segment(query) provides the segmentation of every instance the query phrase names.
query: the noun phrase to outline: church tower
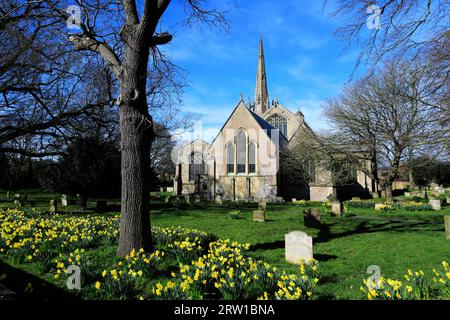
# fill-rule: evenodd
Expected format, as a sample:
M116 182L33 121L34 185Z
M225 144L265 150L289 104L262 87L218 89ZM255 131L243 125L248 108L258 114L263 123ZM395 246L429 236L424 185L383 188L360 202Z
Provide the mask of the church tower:
M266 112L269 107L269 101L266 75L264 54L262 37L261 35L259 43L259 52L257 68L256 83L254 103L254 112L261 116Z

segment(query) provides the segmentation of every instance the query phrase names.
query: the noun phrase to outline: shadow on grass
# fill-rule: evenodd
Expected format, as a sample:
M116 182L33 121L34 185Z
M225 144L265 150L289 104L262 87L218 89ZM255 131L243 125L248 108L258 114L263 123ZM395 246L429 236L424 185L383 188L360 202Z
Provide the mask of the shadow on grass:
M415 221L416 222L395 220L379 223L373 223L373 220L366 220L358 223L352 230L336 233L332 233L329 228L335 224L322 224L319 232L313 240L314 243L320 243L327 242L334 239L342 238L359 234L366 234L389 231L394 232L430 231L444 231L444 224L437 224L433 222Z
M15 299L19 299L48 300L80 300L80 298L75 295L44 280L32 274L20 269L11 266L0 259L0 271L1 283L15 293Z

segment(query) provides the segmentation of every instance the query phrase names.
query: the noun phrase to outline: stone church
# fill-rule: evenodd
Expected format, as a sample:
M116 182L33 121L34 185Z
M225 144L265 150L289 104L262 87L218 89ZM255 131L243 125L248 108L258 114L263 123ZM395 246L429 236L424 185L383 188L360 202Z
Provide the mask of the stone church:
M278 202L292 198L325 201L329 195L336 196L336 186L333 185L330 172L319 166L312 166L309 181L288 182L279 171L284 162L280 161L280 151L293 145L299 139L306 137L315 139L315 134L306 122L301 111L293 112L289 110L276 100L269 101L262 37L259 43L259 51L256 76L256 85L253 103L244 101L242 96L214 140L210 143L196 139L177 150L176 159L176 173L174 181L174 193L199 195L211 201L257 201ZM361 185L369 186L368 177L361 172L357 172L355 178Z

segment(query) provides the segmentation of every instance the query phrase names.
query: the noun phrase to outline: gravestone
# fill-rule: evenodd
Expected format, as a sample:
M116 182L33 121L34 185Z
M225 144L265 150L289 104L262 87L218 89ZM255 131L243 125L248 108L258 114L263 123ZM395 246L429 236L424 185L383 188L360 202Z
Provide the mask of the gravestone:
M306 208L303 210L303 214L304 226L307 227L313 228L320 227L321 223L320 222L320 210L316 208Z
M50 204L49 213L53 213L53 214L57 213L57 201L55 199L51 199L53 200L50 200Z
M446 239L449 240L450 240L450 215L448 215L444 216L445 231L446 235Z
M223 203L223 196L221 195L216 195L216 199L215 200L217 204L222 205Z
M379 198L379 196L378 192L372 192L372 198L377 199L375 198Z
M296 202L298 200L296 198L292 198L292 202Z
M168 187L166 188L167 192L173 192L174 190L174 188L172 187Z
M185 202L190 205L191 204L191 200L189 195L185 195Z
M444 215L444 220L446 236L446 239L450 240L450 215L446 215L445 217Z
M14 194L14 204L17 204L20 208L23 204L23 198L22 194Z
M160 192L164 192L164 188L162 187L160 187Z
M287 263L300 264L305 261L308 261L313 258L313 245L312 238L305 233L300 231L291 231L285 235L285 256Z
M409 192L404 192L404 196L409 197L411 196L411 193Z
M165 200L165 204L169 204L171 200L171 196L166 196Z
M446 199L446 203L449 204L450 204L450 197L449 195Z
M429 200L429 202L433 210L441 210L441 202L438 198L437 200Z
M62 194L61 197L62 206L68 206L68 198L67 194Z
M96 203L96 210L99 211L105 211L107 208L107 201L103 200L98 200Z
M333 201L332 203L331 210L332 214L340 218L343 211L343 207L341 202L337 201Z
M375 206L375 210L380 211L378 210L382 210L383 206L383 204L381 203L376 203Z
M265 222L265 211L263 210L254 210L253 213L253 221L260 222Z

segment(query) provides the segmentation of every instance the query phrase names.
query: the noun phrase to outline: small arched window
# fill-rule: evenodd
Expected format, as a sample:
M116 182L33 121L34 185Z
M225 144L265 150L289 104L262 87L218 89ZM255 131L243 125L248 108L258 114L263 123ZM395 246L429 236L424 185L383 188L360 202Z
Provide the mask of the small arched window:
M191 153L189 161L189 180L191 181L195 181L199 175L204 175L205 173L205 163L203 158L203 154L200 152L195 152L195 151Z
M245 173L246 171L246 147L247 149L246 136L244 130L239 130L236 136L236 140L237 160L237 173Z
M227 165L227 173L234 173L234 162L235 153L234 146L232 142L230 142L226 145L227 159L226 161Z
M256 143L252 141L249 144L249 173L255 173L256 171Z
M273 127L278 129L283 135L283 136L287 137L287 119L284 117L278 114L276 114L274 115L268 119L268 121Z

